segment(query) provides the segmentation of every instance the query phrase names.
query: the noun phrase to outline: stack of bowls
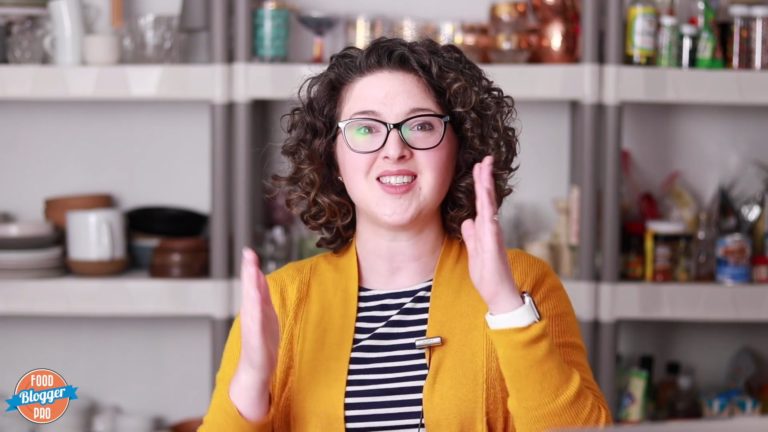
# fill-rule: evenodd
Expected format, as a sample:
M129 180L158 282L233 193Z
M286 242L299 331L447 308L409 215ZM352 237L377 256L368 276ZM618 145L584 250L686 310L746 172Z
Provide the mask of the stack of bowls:
M133 209L127 212L131 251L134 264L137 268L150 269L150 275L154 277L176 277L180 278L203 277L208 276L208 262L209 246L206 237L208 222L208 217L198 212L186 209L169 207L143 207Z
M53 197L45 200L45 218L61 230L66 230L66 212L73 210L79 210L103 208L109 208L114 206L114 201L111 195L107 194L91 194L87 195L77 195Z
M52 224L40 221L31 221L29 222L16 222L0 223L0 279L46 278L60 276L66 272L64 264L64 249L61 243L61 237Z

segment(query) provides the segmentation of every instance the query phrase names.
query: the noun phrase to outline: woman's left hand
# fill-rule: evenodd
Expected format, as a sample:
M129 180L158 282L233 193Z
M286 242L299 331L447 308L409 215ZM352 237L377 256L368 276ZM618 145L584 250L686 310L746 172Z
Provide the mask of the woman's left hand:
M521 297L513 277L504 245L501 227L498 220L493 173L493 156L487 156L473 167L476 202L476 219L466 219L461 226L462 237L468 249L469 272L474 285L487 305L491 314L497 314L509 312L523 305Z

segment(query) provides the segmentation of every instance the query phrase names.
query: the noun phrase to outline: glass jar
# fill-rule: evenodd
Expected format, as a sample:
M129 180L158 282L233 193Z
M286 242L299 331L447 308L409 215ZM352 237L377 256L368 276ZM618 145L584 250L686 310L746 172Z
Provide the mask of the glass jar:
M740 4L734 4L729 7L729 13L733 19L733 27L729 52L729 64L732 69L749 69L752 63L751 56L751 34L749 22L750 20L750 10L748 6Z
M768 69L768 5L759 5L750 7L751 17L750 21L751 43L752 53L751 57L752 63L752 68L756 70L764 70Z
M649 220L646 225L645 240L646 280L656 282L668 282L675 281L682 282L690 280L690 249L691 237L684 222L659 220Z
M632 0L627 9L626 26L625 53L628 64L639 65L653 65L656 57L656 35L658 24L656 3L652 0Z
M660 25L657 42L657 65L663 67L675 67L679 66L679 44L680 32L677 17L670 15L663 15L660 19Z

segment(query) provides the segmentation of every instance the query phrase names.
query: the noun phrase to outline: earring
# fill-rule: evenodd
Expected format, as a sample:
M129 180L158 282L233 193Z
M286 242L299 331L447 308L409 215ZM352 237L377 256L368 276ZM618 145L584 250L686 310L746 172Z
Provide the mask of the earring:
M344 181L342 177L340 176L337 177L339 181L343 183Z

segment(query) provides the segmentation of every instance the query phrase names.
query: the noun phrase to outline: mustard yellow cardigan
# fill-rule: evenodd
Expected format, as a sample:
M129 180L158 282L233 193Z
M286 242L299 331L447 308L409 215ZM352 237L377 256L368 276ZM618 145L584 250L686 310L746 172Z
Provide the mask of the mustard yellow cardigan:
M444 344L433 349L423 395L426 429L435 432L466 431L542 431L557 427L608 424L611 420L604 398L593 378L570 301L558 278L545 263L521 251L512 250L508 253L518 287L532 294L542 315L542 321L525 328L489 330L484 317L488 308L473 286L468 273L466 247L457 239L447 239L444 243L434 277L426 336L441 336ZM239 318L233 324L223 355L209 409L199 432L291 431L343 431L345 386L356 317L358 282L356 250L353 243L338 254L327 253L287 265L267 277L281 329L278 363L271 387L271 406L268 416L261 422L249 422L241 416L228 396L228 388L238 362L241 342Z

